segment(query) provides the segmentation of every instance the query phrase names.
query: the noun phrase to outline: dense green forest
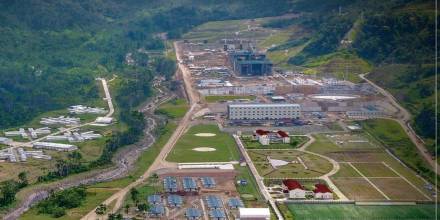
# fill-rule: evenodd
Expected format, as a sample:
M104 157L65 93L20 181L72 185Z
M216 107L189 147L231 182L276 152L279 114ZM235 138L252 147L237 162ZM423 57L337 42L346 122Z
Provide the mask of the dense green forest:
M69 105L81 103L88 103L99 98L96 86L93 82L96 76L110 76L114 73L125 76L131 69L124 64L125 54L140 48L151 50L163 49L164 43L157 37L156 33L166 32L170 38L178 37L184 32L197 25L210 20L217 20L237 18L267 16L285 13L290 8L288 1L280 1L275 4L265 1L237 1L167 0L158 1L146 0L110 1L90 0L77 1L69 0L51 0L17 1L8 0L0 2L0 52L0 77L5 80L0 81L0 129L22 124L39 114L46 111L63 108ZM267 10L258 10L263 7Z

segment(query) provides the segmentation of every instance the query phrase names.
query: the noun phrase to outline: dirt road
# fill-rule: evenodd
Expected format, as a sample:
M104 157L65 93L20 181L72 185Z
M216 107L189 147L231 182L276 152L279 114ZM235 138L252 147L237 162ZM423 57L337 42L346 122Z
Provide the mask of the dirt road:
M180 47L178 42L175 42L174 45L176 53L178 64L178 68L177 72L181 73L184 81L184 85L185 91L189 100L190 108L183 118L180 121L178 126L168 141L163 147L161 151L152 164L142 176L134 182L117 192L103 202L103 204L108 205L114 202L113 208L109 211L115 213L122 207L124 199L127 194L131 189L140 185L146 181L151 174L160 169L169 168L176 168L178 164L167 162L166 159L167 156L174 146L180 137L186 130L191 121L191 118L194 113L198 111L200 98L197 92L193 89L192 84L190 71L182 64L182 60ZM93 209L86 215L81 220L96 220L98 217Z
M134 168L134 163L141 152L150 146L155 142L155 138L152 133L156 126L156 120L153 116L154 109L148 109L150 110L143 113L146 113L145 119L147 126L144 131L146 136L138 143L126 147L117 153L113 159L113 163L117 165L106 169L95 170L65 178L55 183L53 183L43 186L38 186L28 192L23 192L25 199L14 209L9 212L4 218L4 220L13 220L17 219L33 205L48 197L49 192L68 188L81 185L88 185L100 182L110 181L125 176L128 172ZM156 106L169 98L169 95L163 94L163 98L158 100L152 98L145 106L151 105ZM107 92L108 95L106 99L109 100L108 98L111 93Z
M411 140L415 145L424 159L425 159L432 168L434 172L438 175L437 164L435 159L433 159L431 155L427 150L422 140L417 135L410 125L410 121L412 117L410 113L404 108L400 105L393 95L370 80L365 77L366 74L360 74L360 78L361 78L374 87L383 95L387 98L394 107L398 109L398 116L396 120L402 127Z

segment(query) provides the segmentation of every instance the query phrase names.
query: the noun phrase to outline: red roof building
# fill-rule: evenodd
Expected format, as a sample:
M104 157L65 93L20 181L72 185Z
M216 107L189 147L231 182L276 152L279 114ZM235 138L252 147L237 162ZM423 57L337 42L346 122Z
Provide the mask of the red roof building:
M316 184L315 187L316 188L312 191L315 193L332 193L332 191L324 184Z
M262 130L263 129L258 129L254 132L257 134L261 136L262 135L267 135L271 132L270 131Z
M283 180L283 185L287 187L286 188L290 191L291 190L299 189L304 190L303 186L297 181L296 180L288 179L287 180Z
M288 137L290 136L285 132L280 130L276 132L278 133L278 135L283 138Z

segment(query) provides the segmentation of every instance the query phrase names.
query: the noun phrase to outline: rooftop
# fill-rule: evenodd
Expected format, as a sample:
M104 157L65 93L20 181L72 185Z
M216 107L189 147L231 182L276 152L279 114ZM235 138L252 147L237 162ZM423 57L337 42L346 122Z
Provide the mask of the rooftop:
M268 104L230 104L229 107L299 107L299 104L290 104L282 103L278 104L274 103L270 103Z
M289 191L290 190L300 189L304 190L303 186L297 181L296 180L288 179L287 180L283 180L283 185L285 185Z

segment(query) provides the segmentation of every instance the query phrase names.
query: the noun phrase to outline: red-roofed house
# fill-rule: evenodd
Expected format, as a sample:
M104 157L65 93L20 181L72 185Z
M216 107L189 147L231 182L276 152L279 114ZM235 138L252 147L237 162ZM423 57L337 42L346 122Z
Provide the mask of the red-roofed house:
M289 194L289 198L296 199L305 199L306 195L306 191L302 185L297 181L292 179L285 179L287 180L283 180L282 184L283 184L283 191Z
M331 190L324 184L316 184L315 187L314 191L313 189L314 194L314 198L317 199L322 199L329 200L333 199L333 194Z
M269 137L270 131L263 130L261 129L257 129L254 133L254 135L256 138L260 143L260 144L265 145L269 145L270 143L270 139Z
M286 143L290 143L290 137L288 133L284 131L278 130L280 131L269 131L260 129L256 129L258 130L255 130L254 135L255 139L259 141L262 145L268 145L271 143L275 143L279 142Z
M280 137L278 138L281 138L283 143L290 143L290 137L288 133L284 131L280 130L276 132L278 133L276 134Z

